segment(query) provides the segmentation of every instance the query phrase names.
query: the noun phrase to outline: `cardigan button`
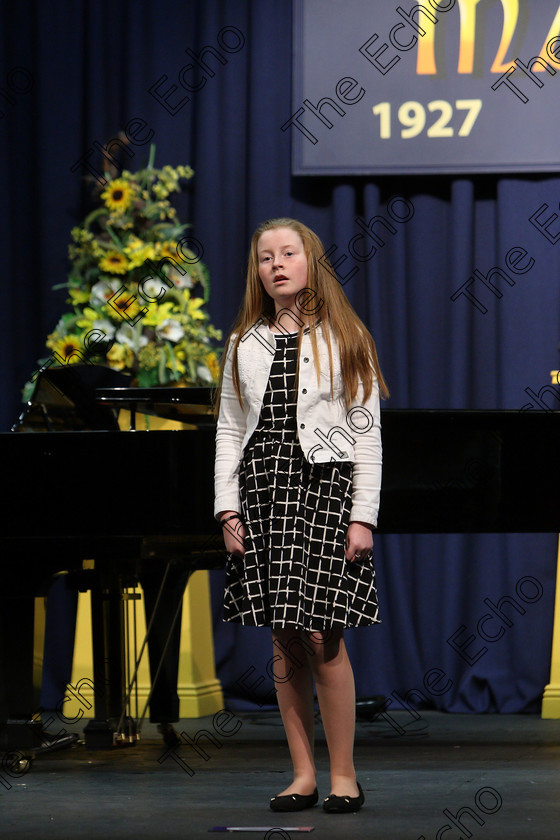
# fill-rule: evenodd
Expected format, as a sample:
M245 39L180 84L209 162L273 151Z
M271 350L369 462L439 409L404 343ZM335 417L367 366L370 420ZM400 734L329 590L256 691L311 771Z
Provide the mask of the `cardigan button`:
M307 389L303 388L305 389L302 389L302 393L305 394L307 393Z
M305 357L304 356L303 361L307 363L309 361L309 357Z
M300 428L304 429L305 427L305 423L301 423L300 426Z

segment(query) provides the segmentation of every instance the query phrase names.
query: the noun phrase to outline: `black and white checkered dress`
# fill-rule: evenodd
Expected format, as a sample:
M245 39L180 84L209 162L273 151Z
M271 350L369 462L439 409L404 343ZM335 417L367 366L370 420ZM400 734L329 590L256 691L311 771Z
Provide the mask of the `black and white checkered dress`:
M241 511L246 524L245 554L243 558L232 556L227 561L224 603L224 620L255 626L290 627L311 631L379 623L375 573L372 559L350 563L345 559L345 542L350 516L353 466L351 462L308 464L299 445L296 422L296 403L292 401L297 361L297 334L275 334L276 349L257 427L246 446L239 467Z

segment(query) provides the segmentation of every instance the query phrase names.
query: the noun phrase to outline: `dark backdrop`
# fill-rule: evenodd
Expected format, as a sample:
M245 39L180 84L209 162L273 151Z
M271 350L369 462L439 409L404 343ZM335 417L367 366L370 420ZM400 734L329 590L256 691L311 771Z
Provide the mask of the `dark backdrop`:
M227 333L241 300L248 243L253 228L267 216L298 216L341 254L356 231L354 218L385 214L390 196L399 195L412 202L414 213L344 287L351 302L375 338L391 392L390 407L519 409L530 401L526 388L538 393L558 364L559 248L528 221L543 203L558 208L560 177L462 177L291 178L290 136L279 129L291 114L291 0L114 1L22 0L1 6L0 189L4 209L1 288L2 430L7 431L19 411L20 389L44 352L44 342L64 307L65 291L53 292L50 287L65 280L70 229L86 212L89 188L78 163L95 141L105 143L134 118L145 120L157 146L156 165L190 163L196 172L188 193L176 201L181 215L194 223L193 232L202 243L212 282L210 309L213 322ZM375 551L379 580L382 625L347 633L359 693L400 693L422 688L424 675L435 667L445 672L439 696L427 695L436 707L457 712L537 712L549 672L557 541L555 535L377 536ZM247 686L264 675L259 692L271 689L266 667L271 654L269 631L226 625L220 619L223 573L212 573L218 674L234 707L254 706L258 693L239 684L244 671L253 668ZM222 65L211 58L216 74L173 115L148 90L166 73L162 89L178 83L177 74L188 61L185 48L219 47L217 37L224 27L237 27L245 44ZM475 291L487 310L485 315L464 297L450 299L476 268L485 275L514 246L524 247L536 263L511 286L499 279L500 298L479 283ZM510 618L499 641L485 644L477 633L477 622L488 610L485 597L496 603L504 595L515 596L517 605L504 605ZM445 641L463 625L475 638L468 650L474 662L467 662ZM515 583L528 574L538 580L543 592L533 604L521 601ZM134 146L128 169L145 164L148 146ZM90 468L85 460L68 480L79 485ZM523 116L523 105L513 102L510 131ZM178 91L170 97L170 109L186 93ZM498 633L497 623L486 625L490 634Z

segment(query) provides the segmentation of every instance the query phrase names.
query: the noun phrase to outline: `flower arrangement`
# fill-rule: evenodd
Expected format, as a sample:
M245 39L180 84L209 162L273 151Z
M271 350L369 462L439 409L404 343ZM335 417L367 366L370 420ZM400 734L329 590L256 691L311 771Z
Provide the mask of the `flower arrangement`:
M45 343L52 352L51 360L41 359L39 364L60 365L88 360L133 374L133 383L142 387L179 383L190 386L217 384L220 348L213 348L212 341L222 339L222 332L212 326L204 309L209 297L210 287L207 269L187 243L197 241L182 234L189 225L180 224L167 196L182 189L180 182L191 178L194 173L189 166L154 168L155 148L152 144L147 167L133 174L125 169L114 179L106 172L106 184L98 190L99 204L71 234L73 242L69 247L71 266L67 282L52 288L67 288L72 311L64 313ZM30 381L24 390L24 400L28 399L35 385ZM87 341L94 334L96 342Z

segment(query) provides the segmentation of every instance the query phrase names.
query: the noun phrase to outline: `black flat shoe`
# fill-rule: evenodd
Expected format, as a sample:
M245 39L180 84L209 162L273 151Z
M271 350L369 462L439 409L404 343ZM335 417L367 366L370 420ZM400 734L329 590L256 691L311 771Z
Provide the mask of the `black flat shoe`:
M36 754L42 754L46 752L64 749L73 745L78 741L80 737L78 733L69 733L62 730L63 734L54 734L42 728L40 736L41 740L40 746L34 748Z
M329 813L349 813L358 811L364 803L365 799L363 791L359 782L356 783L359 791L359 796L355 797L349 797L337 796L332 794L325 798L323 804L323 810Z
M270 803L270 807L273 811L280 812L290 812L303 810L314 806L318 801L318 791L316 787L315 790L311 795L302 795L296 794L271 797Z
M164 742L168 747L173 748L181 744L181 740L171 723L160 723L157 727L158 731L162 736Z

